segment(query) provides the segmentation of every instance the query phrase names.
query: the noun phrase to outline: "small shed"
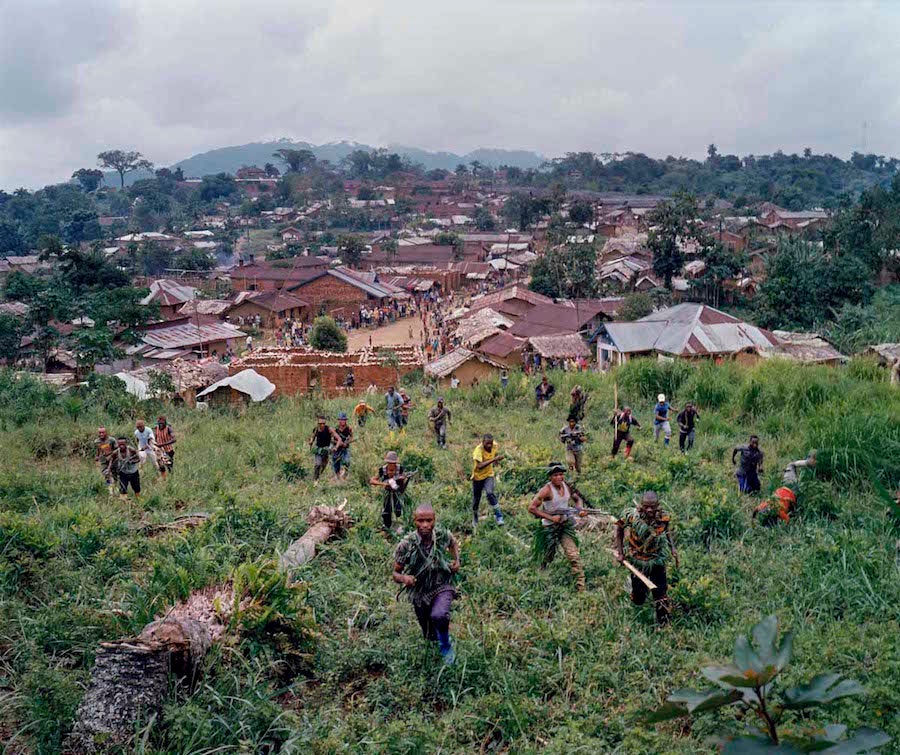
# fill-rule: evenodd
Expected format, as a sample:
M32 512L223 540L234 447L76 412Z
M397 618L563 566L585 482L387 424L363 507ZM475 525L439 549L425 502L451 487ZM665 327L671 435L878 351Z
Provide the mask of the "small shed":
M436 360L424 366L426 376L435 378L443 384L448 384L454 376L460 381L460 385L466 387L496 377L503 365L483 355L461 347L459 347Z
M891 367L896 359L900 359L900 343L883 343L881 344L873 345L866 348L863 353L867 356L875 358L881 365Z
M764 358L780 358L808 364L823 364L831 366L838 366L849 360L830 343L816 333L795 332L776 330L772 332L780 342L776 345L769 348L758 347L757 352Z
M207 402L213 405L225 406L230 405L239 405L251 402L261 402L270 396L275 390L276 386L269 380L252 369L248 368L215 383L197 394L197 399L208 397Z

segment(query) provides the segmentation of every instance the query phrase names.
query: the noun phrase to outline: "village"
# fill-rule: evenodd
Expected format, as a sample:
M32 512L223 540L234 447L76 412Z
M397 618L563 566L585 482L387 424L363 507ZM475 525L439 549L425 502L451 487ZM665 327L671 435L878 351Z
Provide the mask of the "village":
M503 170L444 175L439 181L401 171L380 182L343 178L338 194L297 206L274 206L277 168L241 167L232 181L237 193L185 227L127 233L128 217L97 217L107 240L99 243L105 263L131 271L142 254L203 260L202 269L164 268L156 275L135 275L131 285L145 290L139 304L153 311L130 342L113 342L107 359L86 358L77 351L77 333L96 325L88 315L53 323L55 341L44 344L35 332L24 332L9 364L27 369L62 389L84 379L88 371L119 376L137 396L147 396L151 382L192 405L197 393L244 370L253 370L273 381L275 396L387 387L408 370L423 369L428 379L464 387L517 368L536 373L551 369L604 371L633 357L753 361L774 358L839 366L848 358L818 333L761 328L721 309L747 310L782 239L796 239L818 247L831 220L825 210L789 211L767 202L738 211L721 199L684 219L691 232L677 237L679 268L667 279L655 272L650 237L659 231L659 208L672 202L668 197L577 191L539 200L508 184ZM0 312L27 321L30 304L7 281L51 279L63 255L36 251L0 257L0 284L7 288ZM591 296L548 296L531 284L534 265L574 259L587 248L592 269ZM309 344L312 324L318 316L330 317L349 338L349 352L338 358ZM871 343L868 352L889 369L896 365L900 350L896 343ZM335 228L350 210L376 231ZM723 271L711 269L710 248L735 260ZM384 369L387 347L399 347L403 356L395 366ZM210 400L242 401L234 391L213 391ZM182 191L199 192L200 179L179 180ZM521 205L522 227L502 228ZM351 364L356 377L353 387L343 383ZM880 282L889 284L896 274L885 267ZM159 372L172 382L151 380Z
M40 3L10 0L0 5L0 755L802 755L900 753L900 151L894 78L900 6L881 0L473 3L100 0Z

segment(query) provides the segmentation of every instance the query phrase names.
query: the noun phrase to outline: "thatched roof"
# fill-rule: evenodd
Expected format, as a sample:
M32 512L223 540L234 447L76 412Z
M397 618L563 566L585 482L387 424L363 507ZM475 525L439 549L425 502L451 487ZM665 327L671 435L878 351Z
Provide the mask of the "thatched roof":
M548 336L536 336L529 339L532 348L543 358L557 359L564 358L590 357L590 349L579 334L559 334Z

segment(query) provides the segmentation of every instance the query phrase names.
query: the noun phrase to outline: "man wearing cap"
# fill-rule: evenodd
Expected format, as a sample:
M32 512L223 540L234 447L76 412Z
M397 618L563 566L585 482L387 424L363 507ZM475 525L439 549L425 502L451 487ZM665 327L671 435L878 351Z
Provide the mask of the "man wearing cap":
M626 510L616 524L614 553L617 560L621 563L625 560L624 543L625 532L628 531L628 557L631 564L642 572L656 587L652 591L657 623L666 624L670 617L670 607L667 592L667 582L666 565L670 557L674 558L676 569L680 563L670 531L670 516L660 508L657 492L645 491L637 508ZM648 589L645 583L632 574L631 579L631 599L637 605L641 605L646 601Z
M668 416L671 407L667 401L665 394L661 393L658 396L658 402L654 409L654 441L658 442L661 431L664 435L664 445L668 446L670 442L672 432Z
M437 443L440 448L446 448L446 432L447 426L451 419L451 414L449 409L445 408L444 399L439 396L436 406L431 409L428 416Z
M400 464L398 454L394 451L389 451L384 458L384 465L380 467L376 475L370 479L370 485L383 488L383 506L382 515L383 529L389 531L392 524L392 515L398 519L402 516L405 491L409 482L409 478Z
M332 463L335 476L341 479L346 479L350 463L350 445L353 439L353 431L347 421L347 417L346 413L342 412L338 415L338 424L334 431L338 439L332 451Z
M325 417L320 414L317 418L317 424L313 431L308 443L315 456L314 475L314 481L317 486L318 480L321 473L327 465L332 443L336 445L339 443L339 438L332 428L327 425Z
M501 526L505 523L495 491L494 464L504 459L503 455L498 455L498 448L491 434L487 433L483 435L482 442L473 450L473 471L471 476L473 487L473 528L477 528L481 498L483 493L487 496L488 501L494 512L496 523Z
M557 548L561 548L570 563L572 573L576 581L576 588L580 593L586 589L585 576L572 523L574 515L571 509L577 510L577 516L585 516L583 509L583 500L578 492L570 487L565 480L565 468L559 462L551 462L548 469L548 483L543 486L534 497L529 507L529 513L540 519L542 528L536 540L542 553L542 569L554 559Z
M634 418L630 407L626 406L619 412L616 412L610 422L615 428L614 440L611 455L616 456L623 441L626 443L625 457L627 461L630 457L634 443L631 433L631 428L636 427L640 428L640 423Z

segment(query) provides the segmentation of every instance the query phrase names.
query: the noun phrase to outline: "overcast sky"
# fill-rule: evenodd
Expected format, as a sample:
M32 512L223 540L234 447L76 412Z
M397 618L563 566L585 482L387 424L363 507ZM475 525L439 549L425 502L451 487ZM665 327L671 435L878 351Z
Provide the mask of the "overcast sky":
M669 2L533 0L252 0L0 0L0 188L34 187L66 179L78 167L94 167L98 151L110 148L136 149L160 166L208 149L284 136L316 142L344 139L465 152L478 146L533 149L551 157L573 150L646 152L651 155L701 156L711 141L724 153L800 152L806 146L844 156L863 147L863 121L867 121L867 152L900 155L900 2Z

